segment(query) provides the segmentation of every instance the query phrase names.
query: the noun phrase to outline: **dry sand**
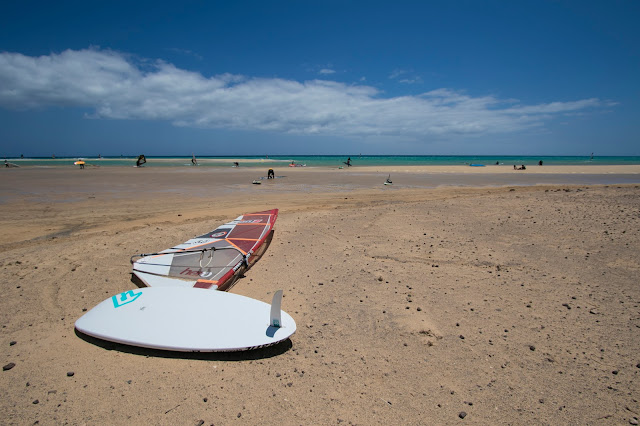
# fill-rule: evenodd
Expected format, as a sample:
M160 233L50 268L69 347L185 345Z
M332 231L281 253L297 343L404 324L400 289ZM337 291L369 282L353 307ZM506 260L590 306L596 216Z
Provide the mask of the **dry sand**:
M275 170L286 177L251 186L256 170L178 169L6 169L0 176L0 264L3 274L3 296L0 300L2 366L16 365L0 374L0 423L5 424L290 424L577 424L586 423L627 424L640 416L640 237L640 190L637 167L565 174L565 170L521 182L514 175L462 170L393 172L394 186L380 185L390 170ZM269 208L280 208L274 240L265 255L230 291L267 301L276 289L285 289L283 308L297 320L298 330L291 340L272 348L238 354L173 354L89 341L74 334L74 321L106 297L131 289L129 256L162 249L204 232L237 215ZM628 184L592 185L571 176L608 177Z

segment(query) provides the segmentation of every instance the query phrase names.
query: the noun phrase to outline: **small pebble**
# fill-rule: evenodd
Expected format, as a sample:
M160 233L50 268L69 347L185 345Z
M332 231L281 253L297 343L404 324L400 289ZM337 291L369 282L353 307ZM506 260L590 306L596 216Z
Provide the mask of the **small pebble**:
M67 371L67 375L68 377L72 377L74 376L74 372L73 371L69 371L68 373Z
M12 346L16 344L18 342L14 341L11 341L10 344L10 346Z
M6 371L11 370L14 366L15 368L15 363L12 362L4 366L3 367L3 371Z
M458 415L459 418L464 419L466 417L467 413L465 411L461 411Z
M536 348L534 347L536 346L530 345L529 348L531 351L535 351Z
M638 421L637 418L634 417L629 419L629 423L632 425L638 425Z
M39 400L37 399L33 401L32 404L39 404Z

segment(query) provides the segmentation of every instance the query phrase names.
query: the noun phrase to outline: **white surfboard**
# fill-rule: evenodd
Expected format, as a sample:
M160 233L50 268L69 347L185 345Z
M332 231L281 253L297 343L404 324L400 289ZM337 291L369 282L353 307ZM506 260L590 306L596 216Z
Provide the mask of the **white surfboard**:
M188 352L217 352L240 351L273 345L290 337L296 330L296 323L290 315L280 309L282 290L276 292L271 305L262 301L231 293L194 288L166 287L151 287L127 291L106 299L76 321L75 326L78 331L97 338L113 342L148 348Z

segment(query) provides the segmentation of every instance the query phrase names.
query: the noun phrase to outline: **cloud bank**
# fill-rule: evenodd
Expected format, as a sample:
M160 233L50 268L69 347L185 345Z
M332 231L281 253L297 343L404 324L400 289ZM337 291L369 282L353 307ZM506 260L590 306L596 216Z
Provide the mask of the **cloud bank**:
M542 125L551 120L606 105L597 98L523 106L514 100L501 100L491 96L474 97L448 89L439 89L413 96L387 97L377 89L364 85L352 85L326 80L297 81L272 78L266 79L227 74L206 77L162 61L140 61L121 53L107 50L87 49L35 57L6 52L0 53L0 106L9 109L28 109L54 107L87 108L92 118L168 121L178 126L271 131L298 134L315 134L349 136L394 136L421 138L426 136L471 135L515 132Z

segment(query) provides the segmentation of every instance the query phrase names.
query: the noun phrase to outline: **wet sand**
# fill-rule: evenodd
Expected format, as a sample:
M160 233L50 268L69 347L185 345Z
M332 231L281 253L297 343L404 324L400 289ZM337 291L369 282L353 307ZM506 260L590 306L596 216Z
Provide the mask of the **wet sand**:
M230 422L300 424L449 424L596 423L627 424L640 415L640 287L640 186L637 167L559 171L544 167L496 173L469 167L448 170L275 169L282 178L251 185L261 172L247 169L15 169L3 170L0 182L0 263L4 278L0 303L2 366L16 365L0 374L2 424L226 424ZM276 289L285 289L283 308L297 320L298 331L291 340L273 348L237 354L173 354L90 341L74 334L74 321L106 297L131 289L129 256L162 249L213 228L238 214L279 207L274 240L263 258L231 290L267 302ZM381 185L390 172L394 186Z

